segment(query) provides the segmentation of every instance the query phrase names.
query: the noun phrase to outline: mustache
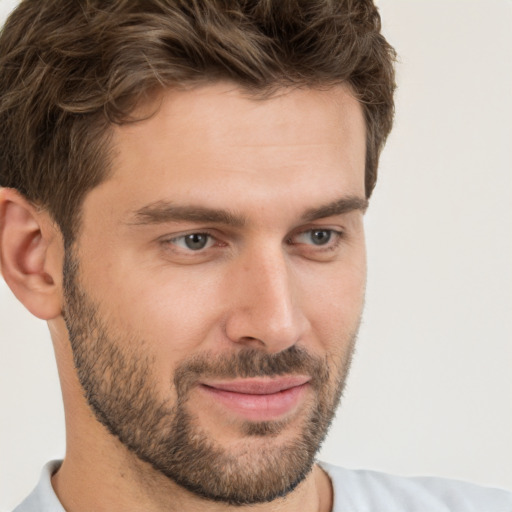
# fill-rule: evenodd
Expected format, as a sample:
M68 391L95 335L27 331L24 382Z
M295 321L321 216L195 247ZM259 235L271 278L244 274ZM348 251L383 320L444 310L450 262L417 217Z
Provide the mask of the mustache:
M311 377L310 385L317 389L325 385L329 379L329 374L327 360L313 355L301 347L293 346L281 352L270 354L254 349L244 349L240 352L223 355L207 353L196 356L180 365L176 370L174 376L174 384L177 391L178 397L185 397L191 388L204 379L229 379L259 377L276 377L286 375L306 375Z

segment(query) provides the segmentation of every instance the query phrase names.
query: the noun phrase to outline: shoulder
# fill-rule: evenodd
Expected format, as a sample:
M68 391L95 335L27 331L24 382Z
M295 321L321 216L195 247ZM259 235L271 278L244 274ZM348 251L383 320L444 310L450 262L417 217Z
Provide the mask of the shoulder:
M460 481L431 477L401 477L375 471L361 470L351 470L324 463L319 464L331 478L334 492L334 503L333 512L512 512L512 492L498 489L488 488Z
M57 460L47 463L43 468L39 482L35 488L27 497L24 501L13 510L13 512L65 512L56 495L51 484L51 475L56 472L62 461Z

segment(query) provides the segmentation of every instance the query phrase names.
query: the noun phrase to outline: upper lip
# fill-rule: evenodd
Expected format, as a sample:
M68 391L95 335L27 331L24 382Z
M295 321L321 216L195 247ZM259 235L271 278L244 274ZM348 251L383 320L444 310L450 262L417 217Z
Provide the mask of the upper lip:
M251 378L223 381L203 381L202 384L208 387L223 391L245 394L252 394L257 395L272 394L303 385L312 380L307 376L286 376L274 378Z

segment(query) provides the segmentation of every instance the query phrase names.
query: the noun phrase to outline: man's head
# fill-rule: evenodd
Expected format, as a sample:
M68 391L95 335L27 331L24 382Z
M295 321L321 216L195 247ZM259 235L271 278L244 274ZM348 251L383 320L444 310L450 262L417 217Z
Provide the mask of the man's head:
M378 155L392 122L392 51L379 33L379 18L371 2L209 1L53 2L25 2L9 21L0 43L3 137L0 185L20 191L4 190L0 206L0 254L5 281L34 314L49 321L57 354L67 416L69 458L80 456L126 460L139 472L153 471L197 496L236 504L265 502L292 491L308 474L341 395L362 311L365 281L365 249L362 217L375 181Z

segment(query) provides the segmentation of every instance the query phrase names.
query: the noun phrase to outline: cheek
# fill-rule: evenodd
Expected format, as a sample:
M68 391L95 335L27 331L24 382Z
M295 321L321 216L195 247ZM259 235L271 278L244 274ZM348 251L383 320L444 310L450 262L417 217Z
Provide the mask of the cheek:
M143 340L148 350L153 352L158 364L169 367L188 357L206 341L211 338L217 324L218 287L213 276L195 275L189 271L165 271L156 273L132 270L128 272L120 272L110 276L110 284L101 301L108 313L109 322L114 329L126 339L137 343Z
M222 320L229 313L226 308L237 306L230 299L233 292L229 269L206 265L202 267L177 267L161 265L157 268L134 257L118 254L116 258L105 258L86 271L87 290L105 313L109 328L128 343L138 344L144 342L146 350L150 350L164 373L196 352L227 348L223 343ZM338 350L357 328L363 304L366 270L363 244L349 253L351 257L332 264L302 263L298 260L292 261L293 294L297 294L295 303L301 314L306 317L311 328L311 336L307 336L306 343L316 345L312 350L329 351L334 343Z
M358 329L364 304L366 277L366 266L364 254L349 265L341 265L327 269L324 276L318 275L312 280L308 289L303 291L304 303L304 309L311 325L313 331L325 350L333 350L337 351L344 350Z

